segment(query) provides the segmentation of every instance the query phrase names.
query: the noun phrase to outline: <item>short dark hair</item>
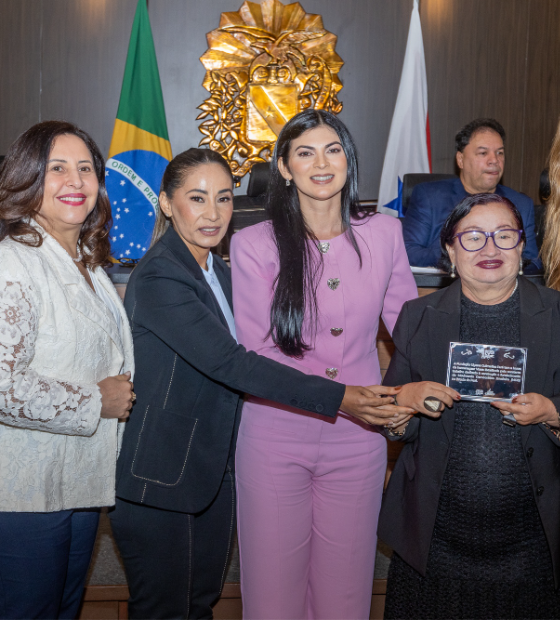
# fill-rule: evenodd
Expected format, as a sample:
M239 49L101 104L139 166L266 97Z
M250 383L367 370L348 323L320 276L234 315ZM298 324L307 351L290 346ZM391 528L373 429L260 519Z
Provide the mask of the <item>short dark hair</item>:
M503 127L497 120L490 118L480 118L472 121L466 125L456 134L455 138L456 152L463 152L464 148L468 145L473 135L478 132L491 130L499 134L504 143L506 135Z
M112 221L111 209L105 185L105 168L104 159L97 145L89 135L72 123L61 121L44 121L33 126L18 137L14 143L10 146L0 169L0 241L8 237L18 242L35 247L42 246L42 235L28 222L29 218L35 218L42 206L46 170L52 147L57 137L64 135L74 135L83 141L91 154L99 187L96 205L83 224L81 230L78 244L83 253L83 263L92 268L109 263L110 253L109 231Z
M509 199L493 193L480 193L468 196L459 203L457 205L449 215L443 226L440 237L440 241L442 252L442 258L440 263L443 268L449 270L451 266L447 246L451 246L458 226L461 220L469 214L473 208L480 205L501 204L507 207L511 212L515 220L517 228L523 231L521 235L521 240L524 244L527 238L523 229L523 221L520 213L516 206Z
M208 164L216 164L222 167L227 174L231 177L233 184L233 178L231 170L227 162L221 154L206 148L191 148L174 157L169 163L166 168L163 175L160 187L160 194L165 193L168 198L172 199L173 195L183 184L190 171L201 165ZM158 242L166 231L170 224L170 219L164 214L162 209L159 206L157 216L152 235L151 246Z

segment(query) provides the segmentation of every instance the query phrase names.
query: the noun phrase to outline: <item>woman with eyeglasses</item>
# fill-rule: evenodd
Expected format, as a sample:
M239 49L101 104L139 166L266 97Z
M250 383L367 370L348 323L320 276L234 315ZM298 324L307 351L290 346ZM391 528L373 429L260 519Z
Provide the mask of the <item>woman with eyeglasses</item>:
M525 240L520 213L509 200L494 194L478 194L465 198L451 213L442 229L441 246L452 276L459 277L450 287L405 304L393 332L396 349L385 379L385 385L404 385L397 396L398 404L419 411L410 421L384 431L388 437L405 443L386 491L380 517L379 536L395 550L388 578L385 618L560 618L560 502L560 293L535 284L522 275L522 253ZM445 386L451 342L505 346L511 356L518 346L527 350L524 390L508 402L497 399L507 397L507 384L497 381L491 390L483 381L476 386L466 384L460 393L487 397L486 401L474 401Z

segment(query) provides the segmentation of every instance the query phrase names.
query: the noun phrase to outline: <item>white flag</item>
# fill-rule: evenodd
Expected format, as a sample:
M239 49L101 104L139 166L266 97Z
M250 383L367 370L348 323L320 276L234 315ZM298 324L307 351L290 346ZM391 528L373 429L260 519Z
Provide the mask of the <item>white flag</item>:
M390 130L381 178L378 202L378 211L396 216L402 216L402 187L404 175L408 173L431 173L430 141L426 70L418 0L414 0L405 55L397 99Z

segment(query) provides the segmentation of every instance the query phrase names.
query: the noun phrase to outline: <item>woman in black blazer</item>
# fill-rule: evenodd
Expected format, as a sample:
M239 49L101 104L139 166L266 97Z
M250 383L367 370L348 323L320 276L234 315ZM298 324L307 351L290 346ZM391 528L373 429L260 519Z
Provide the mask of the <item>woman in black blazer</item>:
M130 592L129 613L130 618L210 618L224 581L235 521L234 450L244 392L333 419L341 409L367 423L378 424L405 419L409 410L392 405L394 390L371 385L369 389L344 385L317 376L307 375L246 350L236 342L231 305L231 284L229 267L209 251L225 236L232 213L232 175L223 157L207 149L191 149L175 157L165 171L152 247L130 276L125 302L133 333L136 365L135 386L137 401L125 431L117 471L117 502L111 518L114 534L125 565Z
M463 200L450 215L441 233L444 252L461 279L447 288L405 304L393 333L396 350L385 378L386 385L405 384L397 397L399 405L414 407L421 414L385 434L405 443L385 494L379 522L379 536L394 549L387 590L385 618L560 618L560 547L560 444L559 440L560 376L560 293L535 284L518 274L524 238L520 215L509 200L490 194L479 194ZM445 386L450 342L528 348L525 391L510 402L462 402L457 392ZM433 401L439 406L437 414L429 410Z

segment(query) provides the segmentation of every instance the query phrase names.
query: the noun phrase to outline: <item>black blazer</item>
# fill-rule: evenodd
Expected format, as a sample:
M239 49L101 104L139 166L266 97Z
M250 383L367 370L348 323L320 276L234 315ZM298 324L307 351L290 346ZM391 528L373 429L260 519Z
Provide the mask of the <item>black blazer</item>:
M325 378L305 374L244 349L231 336L224 316L196 261L177 233L171 227L140 262L132 274L126 291L125 304L132 328L136 366L134 385L137 399L124 433L122 448L117 467L117 496L123 499L169 510L196 513L207 507L218 491L238 424L243 392L330 417L336 415L344 395L345 386ZM219 258L214 257L214 269L231 306L231 280L228 266Z
M425 573L443 478L453 434L455 410L447 408L438 421L418 414L411 420L402 439L406 443L398 460L384 496L379 523L379 536L386 542L409 564L421 573ZM461 282L457 281L447 288L422 298L407 302L403 307L393 333L396 350L384 381L387 386L430 380L445 384L450 341L459 341ZM528 347L525 391L539 393L550 398L560 410L560 293L533 283L523 277L519 277L521 346ZM560 441L541 424L521 426L521 435L536 502L552 556L556 585L560 585Z

